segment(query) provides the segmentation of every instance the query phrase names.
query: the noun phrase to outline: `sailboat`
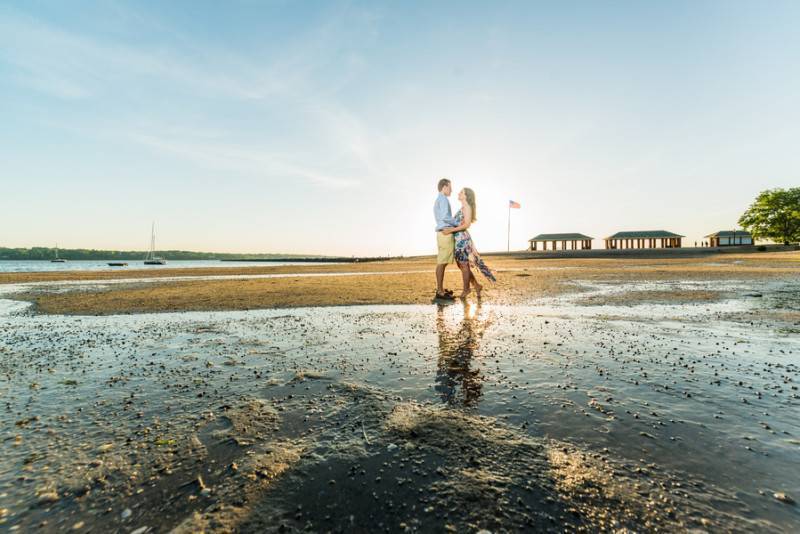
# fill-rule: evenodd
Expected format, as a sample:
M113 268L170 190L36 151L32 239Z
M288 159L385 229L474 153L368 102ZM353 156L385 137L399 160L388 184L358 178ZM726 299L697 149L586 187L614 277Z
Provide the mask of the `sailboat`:
M154 221L151 228L151 240L150 249L145 258L144 263L146 265L164 265L167 263L165 259L155 255L155 242Z
M67 260L63 258L59 258L58 253L58 246L56 243L55 252L55 258L49 260L53 263L65 263Z

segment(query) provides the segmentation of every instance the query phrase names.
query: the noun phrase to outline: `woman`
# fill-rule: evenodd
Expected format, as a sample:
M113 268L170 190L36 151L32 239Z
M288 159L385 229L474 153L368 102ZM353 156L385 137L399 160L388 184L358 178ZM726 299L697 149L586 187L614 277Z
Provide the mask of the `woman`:
M475 266L490 281L495 282L496 278L480 257L467 230L476 220L476 207L474 190L465 187L459 192L458 199L463 205L454 218L458 226L442 230L446 234L454 234L455 244L455 260L462 273L463 289L460 297L464 298L471 292L471 285L475 287L477 296L480 297L483 286L479 284L471 270L471 266Z

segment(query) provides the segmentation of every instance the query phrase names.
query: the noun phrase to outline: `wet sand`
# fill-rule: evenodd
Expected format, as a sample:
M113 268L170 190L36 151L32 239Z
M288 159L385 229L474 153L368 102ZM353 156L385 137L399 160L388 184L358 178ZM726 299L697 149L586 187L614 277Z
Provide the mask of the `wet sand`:
M380 305L241 311L199 311L97 316L43 314L20 301L0 301L0 398L4 454L0 462L0 529L118 532L275 531L601 531L605 530L794 532L800 524L800 476L800 391L800 279L791 266L797 255L754 264L705 265L701 262L586 265L505 264L506 271L508 296L496 289L483 300L447 305ZM159 288L160 282L134 288L80 287L80 296ZM55 285L26 289L32 294L70 295L75 288ZM285 283L267 279L181 282L172 284ZM375 275L340 277L343 284L364 284Z

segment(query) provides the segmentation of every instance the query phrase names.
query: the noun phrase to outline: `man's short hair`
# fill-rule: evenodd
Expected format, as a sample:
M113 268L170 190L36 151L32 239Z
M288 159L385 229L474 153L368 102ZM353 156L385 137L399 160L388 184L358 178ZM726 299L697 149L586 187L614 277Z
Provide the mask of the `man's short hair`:
M445 186L450 185L451 181L447 178L443 178L439 180L438 185L438 191L442 192L442 190Z

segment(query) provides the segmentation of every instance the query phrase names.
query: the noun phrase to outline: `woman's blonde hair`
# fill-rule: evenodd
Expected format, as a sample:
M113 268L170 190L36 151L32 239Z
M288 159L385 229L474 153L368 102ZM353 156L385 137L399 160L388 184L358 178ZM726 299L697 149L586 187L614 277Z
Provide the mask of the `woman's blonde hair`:
M471 222L477 222L476 207L475 194L473 190L469 188L465 188L463 189L465 196L466 200L472 211L472 215Z

